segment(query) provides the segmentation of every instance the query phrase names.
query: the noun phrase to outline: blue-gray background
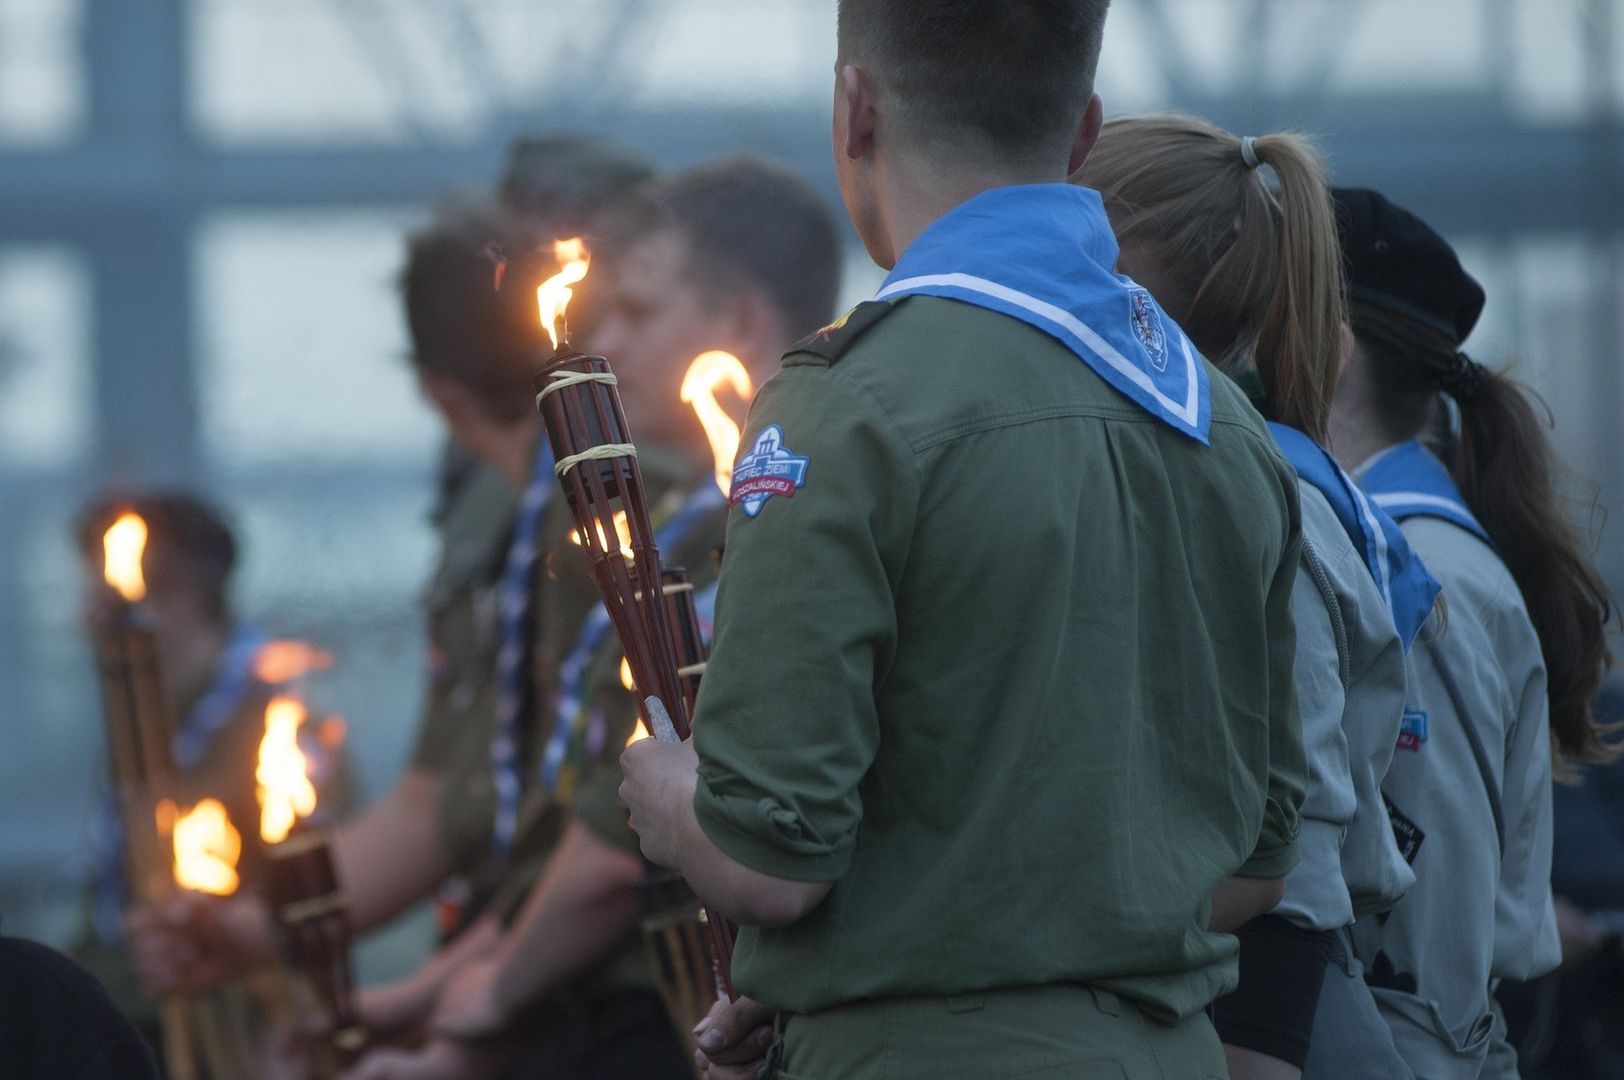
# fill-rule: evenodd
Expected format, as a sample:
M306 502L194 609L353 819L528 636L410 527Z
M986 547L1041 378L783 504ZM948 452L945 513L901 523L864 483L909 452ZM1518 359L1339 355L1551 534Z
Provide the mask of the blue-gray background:
M403 335L392 286L402 233L442 191L487 185L515 133L606 132L672 166L743 147L783 156L835 198L827 154L834 0L0 0L0 915L8 930L63 941L82 874L101 753L94 684L75 620L78 579L65 528L77 503L107 481L196 483L226 503L247 539L240 605L278 633L315 639L340 657L316 692L350 719L351 747L369 795L383 791L403 762L417 711L421 644L416 594L432 553L424 518L438 431L401 367ZM1320 135L1339 180L1379 184L1447 230L1491 291L1487 320L1472 344L1479 359L1514 365L1549 401L1560 444L1606 508L1624 495L1622 377L1624 4L1619 0L1116 0L1099 84L1112 113L1176 107L1208 113L1242 134L1293 128ZM363 955L370 977L403 969L427 937L421 914ZM1624 582L1624 530L1591 515L1608 580ZM848 295L858 298L878 277L854 247Z

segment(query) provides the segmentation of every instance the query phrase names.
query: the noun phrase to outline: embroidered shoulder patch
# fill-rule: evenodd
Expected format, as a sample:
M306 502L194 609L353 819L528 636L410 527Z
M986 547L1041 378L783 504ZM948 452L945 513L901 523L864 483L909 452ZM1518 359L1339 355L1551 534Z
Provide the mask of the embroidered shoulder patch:
M1160 312L1150 293L1141 286L1129 285L1131 327L1135 336L1153 367L1160 373L1166 370L1169 358L1166 335L1162 325Z
M749 519L758 516L769 499L776 494L790 499L805 483L810 458L806 456L795 455L785 446L783 432L779 425L773 423L761 431L751 449L739 458L734 470L730 495L730 505L741 507Z
M895 309L891 303L880 301L866 301L859 304L833 323L792 346L788 353L808 353L819 356L833 363L846 353L862 334Z
M1398 749L1417 751L1429 740L1429 716L1424 710L1406 707L1402 715L1401 726L1396 745Z

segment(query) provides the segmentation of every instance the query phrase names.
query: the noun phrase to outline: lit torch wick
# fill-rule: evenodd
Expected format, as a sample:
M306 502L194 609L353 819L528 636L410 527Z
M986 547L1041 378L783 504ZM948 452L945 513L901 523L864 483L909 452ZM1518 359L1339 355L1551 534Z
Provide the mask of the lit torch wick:
M103 538L104 558L104 576L107 583L119 592L126 601L133 604L143 599L147 591L141 564L149 530L142 518L133 512L127 512L119 517L108 529Z
M740 428L715 399L716 388L725 381L741 399L748 402L753 394L753 383L744 365L732 354L720 350L706 352L695 358L687 370L680 391L680 400L691 405L704 429L713 454L715 482L724 496L730 494L732 470L740 441Z
M236 867L241 853L241 838L222 804L216 799L206 798L185 814L179 814L175 805L167 800L160 803L158 812L161 829L167 822L172 823L174 857L173 870L176 882L184 889L220 896L230 895L238 889L239 879Z
M306 708L293 697L279 696L272 699L265 712L265 734L260 745L256 775L261 806L261 838L268 843L278 843L286 839L296 821L314 812L317 800L316 791L308 776L307 760L298 742L298 731L306 718Z
M567 341L567 331L564 325L564 317L567 307L574 295L573 287L586 278L590 262L582 238L554 241L554 254L561 266L560 272L544 281L538 288L537 293L541 322L557 352Z

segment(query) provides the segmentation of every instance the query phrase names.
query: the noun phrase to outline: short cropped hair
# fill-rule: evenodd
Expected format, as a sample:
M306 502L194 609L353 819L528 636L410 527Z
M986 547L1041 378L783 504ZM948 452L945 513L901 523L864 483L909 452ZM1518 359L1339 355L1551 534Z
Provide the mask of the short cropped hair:
M811 334L832 320L842 277L843 248L834 216L825 201L794 171L760 155L738 154L698 166L650 183L608 215L600 229L609 252L665 228L677 230L689 244L694 279L713 290L734 292L754 288L764 292L792 340Z
M544 219L561 234L575 235L584 232L593 217L619 196L653 178L656 170L646 158L605 140L577 135L522 137L511 144L499 188L500 200L510 208Z
M410 360L420 372L449 380L465 388L488 416L506 424L514 422L534 410L530 382L548 353L536 303L535 286L558 269L551 257L551 241L558 238L539 220L493 202L447 203L428 227L409 236L406 264L400 280L411 345Z
M906 134L917 141L952 146L971 140L1009 158L1029 159L1069 139L1092 96L1109 0L838 0L838 37L841 60L858 62L897 97Z
M149 590L159 592L190 587L202 598L207 614L223 623L229 621L229 585L238 557L238 546L231 527L218 509L194 495L175 490L140 494L111 493L97 497L80 512L73 528L82 556L98 564L103 559L103 537L112 524L126 512L135 512L147 523L148 535L142 561L144 574Z

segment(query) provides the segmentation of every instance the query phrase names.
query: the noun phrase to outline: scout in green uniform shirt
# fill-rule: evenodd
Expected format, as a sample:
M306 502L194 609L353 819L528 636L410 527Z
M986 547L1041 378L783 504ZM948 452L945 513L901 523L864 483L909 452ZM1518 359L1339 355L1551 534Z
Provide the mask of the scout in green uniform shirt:
M737 464L714 647L689 748L638 743L623 755L626 797L646 851L743 924L733 974L741 991L783 1010L780 1075L797 1078L1049 1075L1224 1076L1223 1056L1202 1007L1236 983L1232 926L1272 906L1292 862L1304 770L1292 680L1291 594L1300 543L1294 476L1241 392L1211 372L1145 291L1111 272L1117 250L1097 195L1060 184L1098 134L1100 104L1089 91L1105 5L986 2L925 18L920 4L842 3L835 162L853 219L876 261L894 269L878 299L794 352L756 400Z
M702 602L715 571L727 509L708 443L682 392L689 363L717 348L732 352L758 380L787 341L829 317L838 280L839 250L831 215L801 178L764 159L739 157L702 165L658 183L604 222L605 238L595 251L595 273L607 269L596 327L585 344L613 358L639 457L664 565L686 567ZM635 700L620 682L621 647L600 615L587 615L598 603L580 552L561 542L568 524L559 498L542 530L552 557L541 585L538 670L549 673L545 699L555 706L540 726L541 744L529 748L531 788L520 818L514 852L522 857L500 906L514 918L495 958L472 968L446 991L436 1026L441 1033L465 1039L487 1035L559 990L590 1002L588 1046L565 1063L586 1075L652 1075L669 1064L686 1074L684 1063L639 1059L615 1020L651 1007L668 1030L635 928L632 890L600 894L590 918L566 924L567 901L580 887L563 869L594 865L607 880L631 868L633 881L645 873L616 790L620 780L617 759L636 718ZM627 912L623 935L597 948L591 944L614 911Z

